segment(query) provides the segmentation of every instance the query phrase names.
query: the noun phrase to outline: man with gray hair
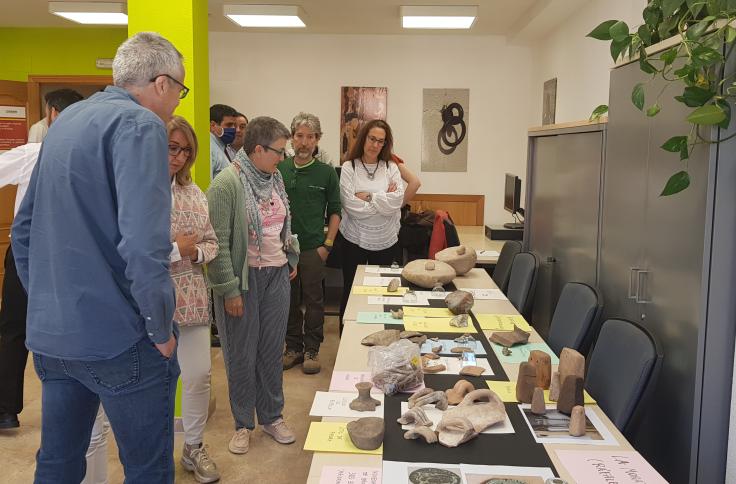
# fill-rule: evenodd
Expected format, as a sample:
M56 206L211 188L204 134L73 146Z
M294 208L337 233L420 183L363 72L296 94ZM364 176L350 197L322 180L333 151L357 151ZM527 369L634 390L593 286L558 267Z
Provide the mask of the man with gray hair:
M283 370L288 369L303 362L302 371L306 374L317 374L321 368L318 358L319 348L323 340L324 312L324 297L322 283L325 276L325 262L331 249L339 227L341 210L339 180L333 167L315 159L314 152L322 134L319 118L312 114L301 112L291 122L291 131L294 154L278 165L283 177L292 212L292 230L299 238L301 250L297 277L292 281L289 317L286 338L286 348L283 358ZM324 226L326 215L328 219L328 229L325 235ZM306 308L303 314L301 307L302 302Z
M168 40L155 33L139 33L125 41L118 49L113 62L114 85L66 109L51 126L12 229L13 248L18 275L28 294L27 346L33 353L34 366L42 384L42 429L35 476L35 483L81 482L85 475L85 456L98 407L102 402L114 431L127 482L173 483L173 418L176 383L180 372L175 351L177 330L172 320L175 306L174 292L169 272L171 198L165 123L188 90L183 83L185 73L181 55Z

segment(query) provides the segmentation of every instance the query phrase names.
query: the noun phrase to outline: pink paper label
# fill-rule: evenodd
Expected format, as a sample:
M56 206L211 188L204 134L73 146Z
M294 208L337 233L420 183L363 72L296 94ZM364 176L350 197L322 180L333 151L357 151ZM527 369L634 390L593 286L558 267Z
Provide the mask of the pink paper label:
M608 484L612 483L627 484L667 484L666 480L662 478L654 468L637 452L629 451L590 451L558 450L556 452L562 464L576 482L588 484Z

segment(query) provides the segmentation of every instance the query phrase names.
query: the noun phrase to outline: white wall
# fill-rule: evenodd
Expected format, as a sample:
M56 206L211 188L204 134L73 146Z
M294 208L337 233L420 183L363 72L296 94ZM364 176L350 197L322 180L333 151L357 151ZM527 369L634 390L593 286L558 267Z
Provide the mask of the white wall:
M647 3L646 0L590 0L577 13L549 34L533 43L532 48L532 59L533 65L530 89L531 107L529 122L530 126L541 126L543 83L549 79L557 77L556 123L561 123L588 119L593 109L600 104L608 104L609 94L609 72L613 64L609 49L609 43L585 37L594 28L603 21L615 19L625 21L631 29L643 23L641 13Z
M421 193L485 194L485 222L495 224L511 221L510 215L502 210L502 202L505 171L525 177L531 67L529 47L509 46L503 37L452 35L420 36L311 35L301 34L265 34L214 32L210 35L210 102L229 104L249 116L270 115L289 125L293 116L300 111L312 112L320 117L324 136L320 144L334 159L339 156L340 86L388 86L388 121L394 130L395 151L422 180ZM467 173L421 173L422 88L470 88L468 169Z

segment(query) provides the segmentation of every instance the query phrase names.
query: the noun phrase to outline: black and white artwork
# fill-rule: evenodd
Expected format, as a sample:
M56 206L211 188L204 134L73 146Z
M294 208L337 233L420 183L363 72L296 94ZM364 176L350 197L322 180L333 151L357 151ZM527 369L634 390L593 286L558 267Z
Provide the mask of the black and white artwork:
M467 155L469 124L469 89L423 89L423 106L422 171L429 172L467 172Z

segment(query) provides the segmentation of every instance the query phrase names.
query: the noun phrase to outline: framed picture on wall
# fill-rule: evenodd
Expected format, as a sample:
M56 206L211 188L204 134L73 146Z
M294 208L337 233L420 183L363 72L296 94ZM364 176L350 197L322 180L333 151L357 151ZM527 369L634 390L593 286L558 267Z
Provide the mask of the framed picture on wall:
M544 82L543 93L543 116L542 125L555 124L556 99L557 83L557 77Z
M467 162L469 119L469 89L423 89L422 143L422 151L421 168L423 172L467 172Z
M375 119L386 120L387 112L387 87L341 87L341 96L340 135L340 164L349 159L349 154L354 144L360 129L366 122Z

